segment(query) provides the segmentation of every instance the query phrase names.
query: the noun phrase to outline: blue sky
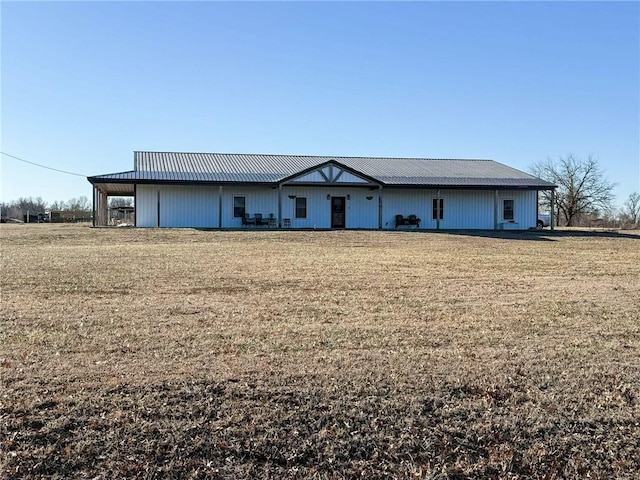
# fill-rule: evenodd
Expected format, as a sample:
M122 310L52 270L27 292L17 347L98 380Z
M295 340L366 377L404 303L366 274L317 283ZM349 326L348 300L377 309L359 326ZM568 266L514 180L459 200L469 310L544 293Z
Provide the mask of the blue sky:
M619 204L640 187L640 4L636 2L296 2L3 2L2 7L1 151L30 161L91 176L133 169L133 150L430 157L435 158L489 158L525 171L535 162L572 153L580 157L596 155L613 183ZM90 184L83 178L45 170L2 155L0 199L5 201L27 196L40 196L49 202L91 194Z

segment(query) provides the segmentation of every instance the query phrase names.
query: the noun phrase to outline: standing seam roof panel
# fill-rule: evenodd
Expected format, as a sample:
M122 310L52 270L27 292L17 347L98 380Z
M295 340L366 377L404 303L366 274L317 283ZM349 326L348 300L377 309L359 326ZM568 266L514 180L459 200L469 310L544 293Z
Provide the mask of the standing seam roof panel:
M491 160L481 160L406 158L317 156L240 154L165 152L135 152L136 178L158 178L169 181L174 180L187 181L276 182L302 171L333 160L367 176L377 179L383 183L416 185L424 183L429 184L444 181L449 184L464 177L466 186L473 182L469 179L477 179L480 184L491 182L495 184L496 179L500 179L500 184L509 184L508 179L518 179L522 184L539 187L553 187L553 185L526 173Z

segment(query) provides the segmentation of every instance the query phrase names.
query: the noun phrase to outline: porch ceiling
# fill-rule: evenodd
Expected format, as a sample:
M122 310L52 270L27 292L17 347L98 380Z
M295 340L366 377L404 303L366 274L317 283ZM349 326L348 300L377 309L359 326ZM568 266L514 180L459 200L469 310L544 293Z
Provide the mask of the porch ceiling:
M95 188L108 196L134 196L135 192L135 188L133 183L97 183L99 184L94 184Z

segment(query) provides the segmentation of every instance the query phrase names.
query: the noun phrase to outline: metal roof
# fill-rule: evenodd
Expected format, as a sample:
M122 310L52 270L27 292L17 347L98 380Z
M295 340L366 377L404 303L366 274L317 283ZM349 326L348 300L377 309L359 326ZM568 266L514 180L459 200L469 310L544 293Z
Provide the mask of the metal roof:
M328 163L335 163L371 178L383 185L392 186L431 186L454 187L497 187L554 188L556 185L492 160L364 157L318 156L249 154L155 152L136 151L134 155L135 170L89 177L90 183L143 183L154 182L253 183L276 184L301 172Z

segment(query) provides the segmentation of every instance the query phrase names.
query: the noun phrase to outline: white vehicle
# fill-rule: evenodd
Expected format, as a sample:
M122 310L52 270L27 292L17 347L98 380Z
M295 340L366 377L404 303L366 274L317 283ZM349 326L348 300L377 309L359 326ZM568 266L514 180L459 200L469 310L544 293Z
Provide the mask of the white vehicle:
M551 215L549 214L538 214L537 226L538 228L542 228L550 226L551 222Z

